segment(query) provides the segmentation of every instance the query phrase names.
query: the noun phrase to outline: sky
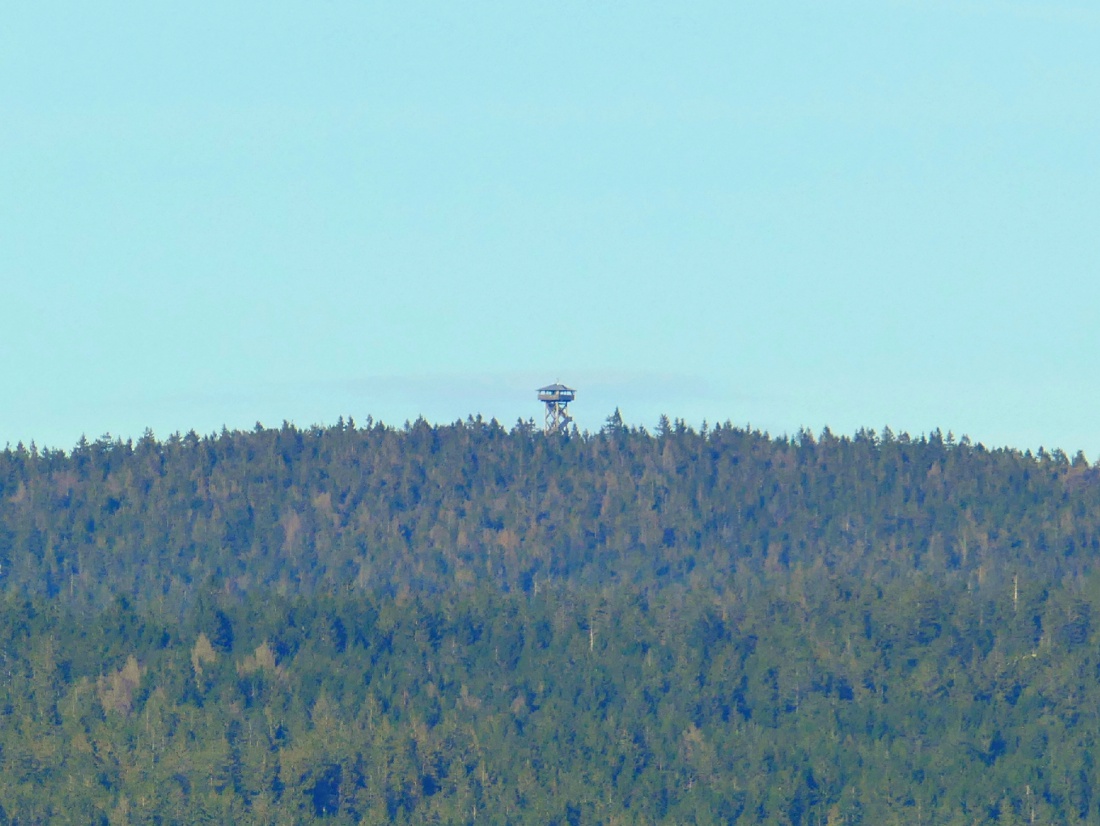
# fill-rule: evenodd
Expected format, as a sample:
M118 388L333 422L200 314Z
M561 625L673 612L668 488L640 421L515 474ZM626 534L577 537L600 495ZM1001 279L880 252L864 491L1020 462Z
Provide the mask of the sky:
M995 447L1060 449L1100 459L1100 105L1100 9L1070 2L839 0L828 2L390 2L40 2L0 12L0 441L70 449L79 439L272 426L374 420L542 419L535 388L558 380L578 389L572 410L580 428L596 430L617 406L627 422L652 429L662 413L694 425L725 420L779 434L889 427L916 435L938 428Z

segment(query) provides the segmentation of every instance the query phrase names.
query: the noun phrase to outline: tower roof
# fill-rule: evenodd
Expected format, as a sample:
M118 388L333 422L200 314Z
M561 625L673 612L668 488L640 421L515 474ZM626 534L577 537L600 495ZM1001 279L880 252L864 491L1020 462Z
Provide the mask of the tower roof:
M543 393L554 393L563 392L576 393L575 389L571 388L559 383L555 383L538 389L538 392Z

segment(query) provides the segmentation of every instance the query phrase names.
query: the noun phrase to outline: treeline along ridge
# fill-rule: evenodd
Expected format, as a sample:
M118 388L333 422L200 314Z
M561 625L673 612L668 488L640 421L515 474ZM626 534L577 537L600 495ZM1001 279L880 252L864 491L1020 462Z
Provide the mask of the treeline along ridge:
M801 433L786 439L726 424L700 430L663 419L654 433L624 426L616 413L599 433L548 437L522 421L510 430L477 418L449 425L296 427L82 443L71 451L8 448L0 459L0 823L786 823L1100 823L1100 793L1093 757L1100 728L1099 583L1100 472L1079 455L994 449L941 435Z

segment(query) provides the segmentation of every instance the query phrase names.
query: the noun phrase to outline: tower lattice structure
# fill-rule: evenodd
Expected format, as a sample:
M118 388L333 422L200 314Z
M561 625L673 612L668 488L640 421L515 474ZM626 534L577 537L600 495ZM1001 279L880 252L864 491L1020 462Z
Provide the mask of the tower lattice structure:
M538 399L545 404L545 430L546 434L559 433L565 431L572 419L567 410L568 404L575 399L576 391L560 383L556 383L538 389Z

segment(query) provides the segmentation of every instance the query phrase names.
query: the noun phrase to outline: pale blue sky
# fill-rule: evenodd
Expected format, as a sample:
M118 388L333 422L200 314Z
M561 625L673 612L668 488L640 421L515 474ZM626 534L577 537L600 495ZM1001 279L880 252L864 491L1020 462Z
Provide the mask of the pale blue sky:
M0 13L0 270L4 315L0 444L22 440L68 449L78 438L271 425L331 423L341 416L448 421L478 412L506 423L540 414L533 389L557 379L577 387L576 420L595 429L617 404L628 421L652 427L662 411L695 423L728 419L776 432L884 426L917 434L938 427L994 445L1059 447L1100 457L1100 334L1100 11L1068 3L862 1L798 3L498 2L100 3L27 3Z

